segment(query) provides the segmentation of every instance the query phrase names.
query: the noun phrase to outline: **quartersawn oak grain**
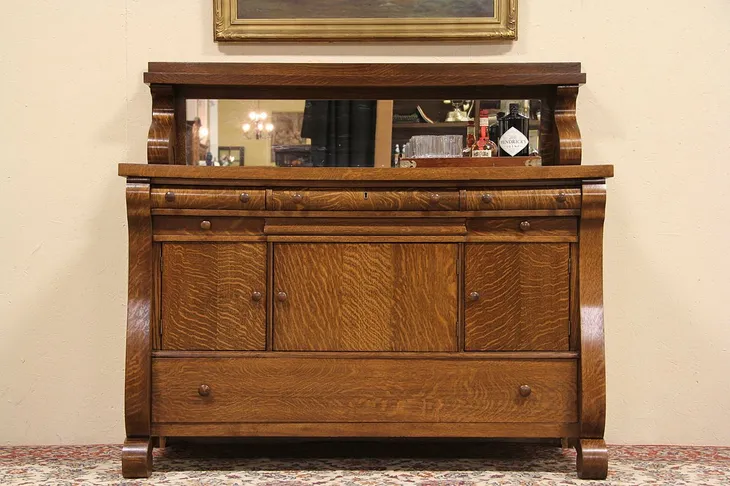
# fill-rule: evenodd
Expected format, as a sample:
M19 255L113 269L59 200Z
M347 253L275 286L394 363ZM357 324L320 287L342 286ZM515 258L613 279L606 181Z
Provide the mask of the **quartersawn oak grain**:
M459 191L424 191L412 190L388 191L363 189L358 191L348 190L328 191L291 189L293 190L273 190L270 209L277 210L315 210L346 211L350 210L373 211L420 211L435 210L446 211L459 209Z
M377 422L382 423L405 422L462 423L478 422L571 423L577 421L576 386L577 364L574 360L542 362L522 360L480 361L448 361L438 362L417 360L367 359L358 360L348 359L304 360L273 358L255 359L156 359L153 363L153 418L155 423L177 423L252 422L271 423L298 422ZM520 397L519 387L527 383L533 391L529 397ZM197 392L202 383L211 389L209 396L201 397Z
M569 349L569 289L568 266L569 244L466 244L466 351L564 351ZM480 295L477 301L469 298L474 291Z
M265 350L266 341L266 244L224 243L164 243L162 251L162 348L168 350ZM253 292L260 292L261 298L257 301L253 299Z
M289 296L285 302L276 301L274 307L274 349L281 351L456 351L457 297L457 244L298 244L276 244L274 248L274 293L284 292Z
M485 188L481 190L471 190L466 193L466 209L475 211L484 210L513 210L517 209L530 210L551 209L555 210L562 209L573 209L580 208L581 192L579 188L526 189L509 189L511 190Z
M249 210L264 210L266 205L265 191L258 189L197 189L169 187L152 188L152 208L197 209Z

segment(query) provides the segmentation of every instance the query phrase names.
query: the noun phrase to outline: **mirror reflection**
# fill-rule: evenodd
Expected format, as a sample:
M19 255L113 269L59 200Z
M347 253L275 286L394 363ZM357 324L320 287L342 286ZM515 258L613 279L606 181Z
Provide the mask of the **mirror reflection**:
M488 163L496 164L498 160L510 165L539 165L540 100L245 100L221 99L217 100L186 100L187 135L187 161L189 165L268 167L423 167L484 165L484 158L495 158Z

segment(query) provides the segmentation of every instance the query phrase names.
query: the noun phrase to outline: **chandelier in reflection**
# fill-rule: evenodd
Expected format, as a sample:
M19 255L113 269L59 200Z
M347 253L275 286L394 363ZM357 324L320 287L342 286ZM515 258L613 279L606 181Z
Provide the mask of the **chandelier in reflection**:
M275 126L270 122L267 121L269 117L265 111L260 112L252 111L249 115L250 122L247 122L242 125L242 129L246 138L259 140L262 139L266 139L270 138Z

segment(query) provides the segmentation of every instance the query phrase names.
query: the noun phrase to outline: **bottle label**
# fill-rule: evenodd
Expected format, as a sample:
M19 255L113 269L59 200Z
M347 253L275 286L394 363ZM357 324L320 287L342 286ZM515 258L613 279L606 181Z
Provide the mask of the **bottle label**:
M476 149L472 151L472 157L492 157L493 155L491 150L487 149L480 150Z
M505 152L511 156L515 156L529 145L529 139L524 134L514 127L505 132L499 140L499 145Z

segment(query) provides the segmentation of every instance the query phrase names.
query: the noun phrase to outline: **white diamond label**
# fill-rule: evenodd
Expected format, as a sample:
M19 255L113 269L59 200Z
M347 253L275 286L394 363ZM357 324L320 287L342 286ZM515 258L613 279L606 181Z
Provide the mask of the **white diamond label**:
M528 146L529 142L528 138L516 128L512 127L506 132L502 136L499 141L499 144L502 149L511 156L514 156L520 152L526 147Z

